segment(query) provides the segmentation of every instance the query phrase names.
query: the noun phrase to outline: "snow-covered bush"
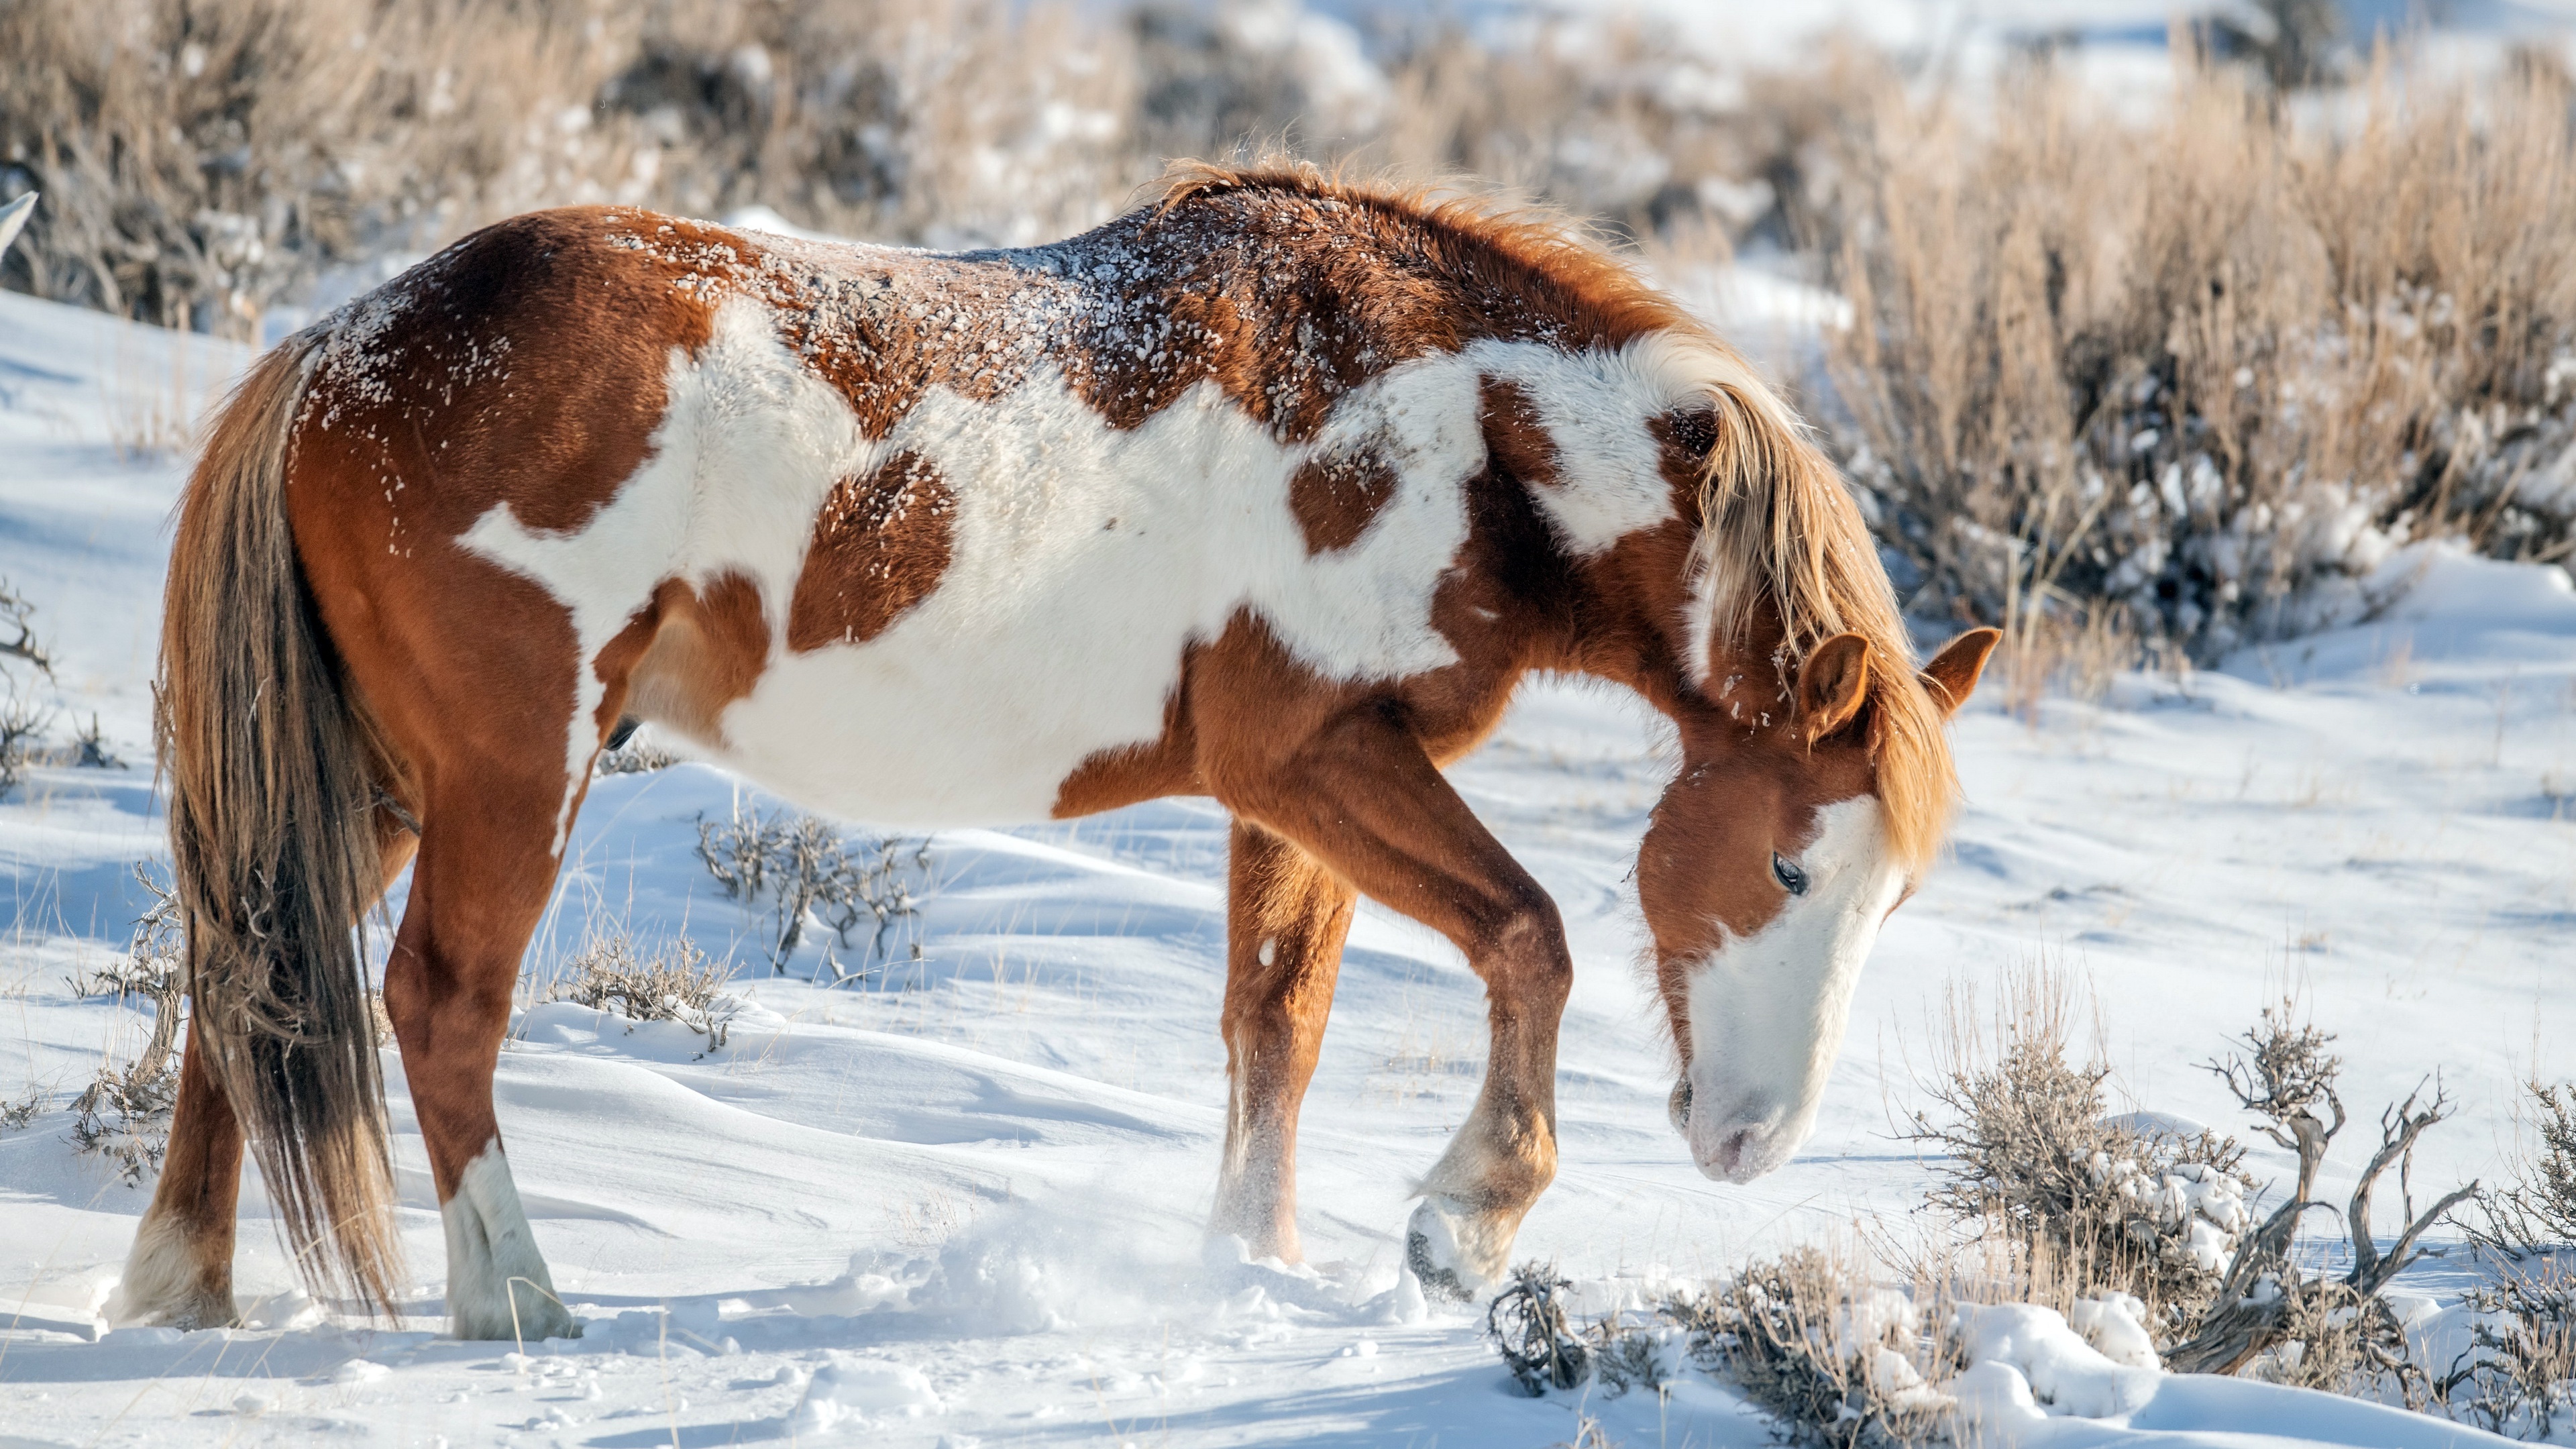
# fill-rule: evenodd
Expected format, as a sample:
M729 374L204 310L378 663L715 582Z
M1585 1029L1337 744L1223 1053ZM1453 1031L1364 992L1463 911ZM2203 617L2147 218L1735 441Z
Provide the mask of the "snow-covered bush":
M1521 1264L1487 1307L1486 1333L1522 1391L1536 1398L1550 1389L1571 1389L1583 1380L1592 1367L1592 1349L1572 1325L1562 1295L1571 1286L1553 1266L1533 1262Z
M1487 1332L1516 1381L1532 1396L1591 1385L1612 1398L1636 1388L1659 1390L1692 1368L1728 1383L1776 1418L1790 1442L1853 1449L1921 1443L1944 1437L1956 1401L1935 1384L1965 1366L1940 1315L1913 1296L1877 1283L1857 1262L1813 1249L1797 1249L1696 1290L1682 1290L1578 1323L1571 1312L1574 1286L1546 1265L1523 1264L1488 1307Z
M2079 1067L2069 1061L2071 1010L2065 978L2036 971L2008 979L1993 1022L1978 1022L1973 999L1953 998L1948 1061L1925 1087L1936 1108L1912 1113L1911 1136L1942 1151L1932 1203L1953 1221L1999 1239L2013 1261L2003 1271L2044 1300L2070 1309L2076 1300L2114 1292L2139 1299L2166 1333L2196 1321L2218 1289L2221 1273L2251 1221L2247 1205L2255 1187L2239 1170L2244 1150L2233 1139L2205 1131L2179 1132L2142 1118L2110 1116L2103 1089L2110 1069L2098 1059Z
M599 776L645 773L666 769L680 761L681 756L649 737L635 737L618 746L601 751L594 762L594 773Z
M631 1023L673 1021L706 1038L708 1052L724 1047L740 1004L724 990L733 976L729 965L714 960L685 938L675 939L648 953L622 929L594 935L547 988L546 997L616 1014Z
M1847 129L1827 238L1857 323L1827 336L1836 432L1917 609L2005 625L2017 645L2047 620L2113 609L2139 635L2204 656L2313 623L2317 587L2367 572L2406 539L2462 532L2499 557L2567 557L2576 532L2576 257L2546 242L2576 225L2576 158L2566 137L2570 87L2563 73L2529 65L2480 91L2379 78L2331 123L2273 101L2242 69L2185 67L2172 102L2141 123L2078 95L2074 82L2042 65L2008 70L1990 97L1908 97L1891 82Z
M1803 1249L1751 1265L1702 1296L1678 1296L1662 1306L1661 1315L1687 1329L1690 1356L1700 1367L1726 1378L1784 1423L1793 1442L1853 1449L1919 1444L1940 1436L1956 1404L1932 1382L1963 1365L1932 1312L1904 1293L1875 1284L1854 1267L1816 1249Z
M840 950L853 949L852 931L867 927L859 972L846 971L827 945L822 969L836 981L864 975L871 964L891 958L889 938L899 926L918 918L922 895L931 885L930 840L908 843L893 836L852 841L821 819L785 808L768 814L738 801L729 821L699 821L698 856L726 893L764 923L764 946L775 973L783 974L811 924L829 931ZM921 958L917 940L908 947L912 960Z

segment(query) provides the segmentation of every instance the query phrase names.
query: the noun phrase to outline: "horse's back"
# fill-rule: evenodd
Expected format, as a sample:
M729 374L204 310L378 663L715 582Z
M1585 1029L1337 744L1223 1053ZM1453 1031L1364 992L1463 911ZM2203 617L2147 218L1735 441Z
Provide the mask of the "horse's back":
M1456 658L1430 622L1430 599L1465 530L1459 487L1481 457L1472 371L1349 396L1314 436L1289 443L1214 379L1176 387L1099 343L1102 299L1065 275L1068 252L951 258L870 248L797 248L628 210L592 208L534 214L479 232L347 310L317 343L297 451L305 506L296 524L318 588L387 659L426 660L398 689L527 676L529 701L571 699L579 723L563 738L567 767L584 760L598 715L625 709L674 725L740 768L826 808L898 822L1010 821L1048 814L1086 761L1161 737L1190 651L1250 615L1311 667L1334 677L1400 677ZM1363 463L1376 488L1363 516L1320 537L1309 513L1316 478ZM1140 390L1157 395L1151 413L1121 410Z

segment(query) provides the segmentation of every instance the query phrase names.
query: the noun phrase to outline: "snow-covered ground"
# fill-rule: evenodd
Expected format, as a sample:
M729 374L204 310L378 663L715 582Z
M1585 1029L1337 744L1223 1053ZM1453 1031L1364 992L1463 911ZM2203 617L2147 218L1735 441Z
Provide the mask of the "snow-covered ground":
M43 769L0 809L0 1098L49 1087L55 1109L0 1144L0 1445L309 1442L686 1446L840 1436L897 1443L1534 1445L1570 1440L1588 1413L1620 1444L1763 1445L1771 1429L1723 1388L1695 1380L1666 1398L1517 1397L1469 1310L1422 1306L1397 1276L1407 1188L1468 1109L1484 1052L1479 985L1431 933L1364 905L1300 1141L1301 1214L1313 1271L1291 1273L1201 1245L1220 1137L1223 815L1206 801L1174 800L1068 825L938 836L919 961L838 989L763 975L750 920L693 858L698 818L727 816L743 787L699 764L599 781L530 970L541 980L594 929L687 936L742 963L745 1006L726 1047L559 1002L529 1006L499 1067L500 1112L537 1235L586 1336L526 1349L438 1337L439 1222L393 1054L387 1053L417 1319L397 1330L333 1320L299 1296L249 1190L238 1281L261 1328L100 1333L97 1317L147 1195L68 1146L65 1105L108 1052L131 1053L149 1028L135 1010L75 995L65 978L119 951L138 902L129 862L164 853L151 803L147 686L183 419L247 354L0 294L0 572L43 608L64 724L93 715L131 770ZM1699 1178L1665 1117L1671 1070L1640 975L1630 857L1669 767L1656 728L1623 698L1589 686L1533 685L1493 742L1454 772L1469 800L1561 903L1581 966L1561 1052L1562 1171L1519 1243L1602 1292L1724 1272L1747 1256L1845 1232L1864 1213L1911 1234L1931 1169L1895 1124L1921 1097L1946 995L2044 960L2079 979L2134 1104L2242 1130L2205 1062L2286 990L2340 1040L2357 1126L2435 1071L2461 1106L2414 1163L2418 1194L2499 1171L2521 1078L2576 1076L2576 599L2562 573L2417 553L2418 586L2377 623L2317 635L2187 678L2127 676L2098 707L2049 698L2027 719L1981 698L1957 729L1968 803L1952 853L1882 938L1815 1139L1785 1170L1745 1188ZM2024 1323L1993 1353L2094 1419L1988 1424L1990 1443L2443 1445L2479 1438L2461 1427L2264 1385L2116 1371ZM2407 1290L2445 1306L2472 1272L2456 1253L2410 1273ZM2329 1163L2327 1196L2348 1192L2358 1142ZM2262 1148L2250 1162L2277 1180L2286 1155Z

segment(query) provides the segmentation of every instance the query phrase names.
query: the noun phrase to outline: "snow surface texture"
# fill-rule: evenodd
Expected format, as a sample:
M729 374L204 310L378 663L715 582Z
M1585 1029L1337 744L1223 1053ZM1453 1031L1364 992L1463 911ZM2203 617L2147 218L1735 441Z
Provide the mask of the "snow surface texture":
M189 415L247 354L0 295L0 570L42 606L66 719L96 715L130 771L45 769L0 811L11 928L0 948L0 1096L48 1086L56 1110L0 1143L0 1402L8 1443L428 1442L629 1445L750 1442L1551 1444L1591 1413L1622 1443L1768 1444L1770 1427L1726 1390L1696 1378L1670 1396L1517 1398L1470 1314L1430 1307L1397 1269L1407 1190L1471 1105L1485 1046L1480 988L1430 932L1364 906L1301 1137L1301 1220L1314 1266L1289 1270L1201 1240L1222 1134L1223 816L1205 801L1172 800L1074 824L942 834L918 961L861 990L745 975L729 1044L556 1001L526 1008L498 1072L499 1111L526 1210L584 1338L518 1347L437 1338L443 1233L395 1056L387 1054L415 1318L398 1331L336 1321L297 1292L248 1183L238 1277L252 1330L98 1332L146 1194L67 1146L64 1104L110 1051L130 1056L149 1028L136 1010L73 996L63 978L116 952L139 905L128 863L164 852L151 807L147 713L166 516L184 469L163 414ZM1670 1060L1636 969L1641 930L1626 874L1670 761L1651 722L1610 691L1533 685L1492 744L1453 773L1473 805L1556 896L1580 964L1561 1055L1562 1175L1523 1228L1519 1255L1555 1259L1605 1304L1915 1207L1930 1170L1890 1126L1928 1061L1943 993L2047 956L2085 979L2135 1106L2234 1128L2233 1104L2198 1066L2288 985L2342 1041L2348 1100L2363 1117L2437 1067L2464 1110L2425 1141L2419 1189L2496 1173L2522 1075L2576 1076L2565 950L2576 907L2576 603L2562 574L2417 552L2418 587L2384 619L2252 654L2188 681L2130 676L2098 707L2048 701L2036 726L1977 702L1958 725L1968 803L1952 854L1890 923L1867 970L1814 1140L1779 1172L1741 1188L1702 1180L1667 1120ZM2467 1429L2251 1382L2177 1379L2104 1357L2053 1314L2006 1306L1979 1318L1971 1394L1988 1444L2433 1445L2475 1440ZM599 780L531 968L548 975L597 921L759 962L754 927L692 857L697 816L726 817L741 786L705 765ZM2447 1304L2469 1272L2459 1256L2411 1272L2407 1291ZM2350 1149L2330 1161L2325 1196L2349 1192ZM2261 1148L2249 1169L2279 1181L2287 1155Z

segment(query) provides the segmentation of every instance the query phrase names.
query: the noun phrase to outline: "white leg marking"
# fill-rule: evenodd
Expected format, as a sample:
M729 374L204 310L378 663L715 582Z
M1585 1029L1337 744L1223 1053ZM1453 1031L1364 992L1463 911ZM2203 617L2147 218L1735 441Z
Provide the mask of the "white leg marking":
M1485 1102L1481 1099L1457 1130L1444 1154L1418 1188L1421 1198L1408 1223L1407 1264L1429 1290L1473 1298L1502 1281L1522 1214L1473 1207L1498 1174L1493 1162L1495 1134Z
M174 1216L147 1210L104 1315L117 1326L150 1325L189 1329L226 1326L238 1320L237 1308L228 1295L220 1298L208 1293L200 1278L197 1259Z
M496 1138L461 1172L455 1193L441 1205L448 1257L448 1302L453 1336L462 1339L538 1340L579 1335L579 1326L555 1295L548 1270L536 1247L503 1152Z

